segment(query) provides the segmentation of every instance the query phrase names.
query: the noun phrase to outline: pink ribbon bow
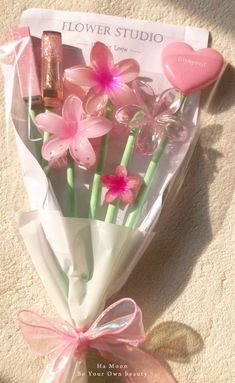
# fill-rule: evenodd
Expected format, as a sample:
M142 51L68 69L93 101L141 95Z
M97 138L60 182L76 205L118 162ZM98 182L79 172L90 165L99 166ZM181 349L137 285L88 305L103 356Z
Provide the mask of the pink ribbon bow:
M119 371L124 382L129 383L176 383L176 381L167 367L159 360L155 358L138 348L138 344L143 342L146 338L143 326L141 310L132 299L126 298L120 300L108 307L88 329L78 329L66 322L60 325L59 323L55 324L50 322L41 316L29 310L23 310L19 312L18 317L23 335L32 352L41 356L52 354L53 356L50 367L50 371L47 371L47 377L46 382L55 383L69 383L68 378L70 369L74 360L79 358L84 355L88 347L98 350L101 356L118 366L125 366L127 367Z

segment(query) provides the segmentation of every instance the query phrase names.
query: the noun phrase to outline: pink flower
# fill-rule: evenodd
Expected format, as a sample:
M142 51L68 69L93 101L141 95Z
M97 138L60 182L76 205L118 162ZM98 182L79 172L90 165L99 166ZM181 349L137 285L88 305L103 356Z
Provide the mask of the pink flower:
M111 203L117 198L121 199L123 203L128 204L132 203L134 200L134 195L131 189L137 188L140 183L140 178L136 176L127 176L127 169L123 166L117 166L115 171L115 175L109 174L102 176L102 182L108 189L107 194L106 192L105 199L106 203Z
M88 138L94 138L102 136L108 133L112 127L112 123L104 117L91 117L86 119L82 119L82 115L83 111L82 106L82 102L77 96L69 96L64 103L62 112L62 116L49 112L39 114L36 118L36 123L39 129L49 132L51 135L49 139L42 145L42 157L48 161L56 160L64 156L68 149L70 154L77 164L81 164L89 167L95 164L96 160L96 156L93 148Z
M175 146L184 142L188 139L189 134L189 130L186 123L182 120L181 116L177 114L182 106L183 96L177 89L167 89L157 96L151 86L143 81L136 80L131 84L137 100L136 105L126 105L118 109L115 115L117 122L127 125L131 129L139 129L137 140L137 147L144 156L152 156L155 150L159 144L164 134L167 134L169 138L169 146ZM166 128L170 124L171 128L169 132Z
M89 115L104 108L109 99L115 107L123 105L130 104L135 102L135 96L133 90L126 84L134 80L138 76L140 68L138 62L133 59L126 59L114 64L113 56L109 48L104 44L100 42L96 42L91 51L90 57L91 67L79 65L65 70L64 77L65 85L70 92L74 92L76 86L78 87L86 87L90 88L84 99L84 108Z

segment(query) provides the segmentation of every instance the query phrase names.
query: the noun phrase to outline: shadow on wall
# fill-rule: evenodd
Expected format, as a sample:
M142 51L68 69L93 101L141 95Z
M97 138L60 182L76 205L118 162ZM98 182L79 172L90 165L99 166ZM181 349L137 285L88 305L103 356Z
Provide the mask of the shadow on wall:
M166 309L181 293L187 285L190 279L195 263L212 239L212 233L208 203L208 189L217 173L218 160L222 157L221 153L211 148L203 148L202 143L205 137L198 144L192 158L188 173L175 201L175 206L165 206L155 237L140 262L130 276L128 281L116 298L126 296L130 296L136 300L144 313L144 320L146 328L149 328L161 315ZM204 128L209 137L220 136L223 128L219 125Z
M203 342L201 336L194 330L190 327L178 322L168 321L170 322L162 322L151 330L147 335L147 340L141 347L144 351L153 356L157 364L161 363L170 369L168 361L172 361L180 363L186 363L190 362L192 356L201 351L203 347ZM103 383L119 383L123 382L122 377L127 373L134 373L133 368L126 363L126 367L119 369L113 366L108 360L102 359L98 352L91 350L88 355L87 372L91 382L96 383L102 382ZM143 372L138 370L138 366L136 366L139 373ZM123 365L125 365L125 361L123 361ZM121 377L116 376L120 374Z
M0 383L11 383L8 378L6 378L0 375Z
M199 19L205 22L205 27L208 23L208 21L216 27L221 27L225 31L233 34L234 16L233 8L234 4L233 1L209 0L205 1L185 0L167 0L170 6L170 7L174 7L181 8L185 12L187 12L187 17L197 14Z
M203 347L203 341L200 335L194 330L191 327L179 322L169 321L167 322L163 322L159 324L152 329L147 333L147 339L144 345L143 344L143 349L154 356L160 357L163 360L169 360L180 363L190 363L191 357L201 351Z
M208 113L216 115L224 112L230 109L235 103L235 91L234 93L235 85L235 69L232 65L228 63L225 68L225 69L218 82L214 87L214 83L209 87L203 90L201 97L201 105L207 108Z

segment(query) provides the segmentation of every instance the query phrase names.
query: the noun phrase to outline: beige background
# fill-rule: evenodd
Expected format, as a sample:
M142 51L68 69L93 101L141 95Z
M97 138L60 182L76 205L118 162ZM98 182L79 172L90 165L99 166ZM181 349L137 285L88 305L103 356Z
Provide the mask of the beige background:
M167 224L159 228L158 234L147 253L135 270L120 296L132 296L143 309L146 329L163 321L176 321L189 325L201 335L204 345L202 351L192 357L189 363L169 362L180 383L231 383L235 381L234 343L232 339L234 307L234 270L232 258L235 249L234 236L234 220L235 208L234 187L235 183L234 152L235 141L234 92L233 44L232 23L235 18L235 4L233 0L141 0L84 0L80 1L58 0L29 1L25 0L1 0L0 40L6 39L10 28L18 23L22 11L30 7L43 7L73 10L90 11L170 23L180 23L207 28L211 33L211 45L220 51L231 65L226 70L222 84L208 112L203 113L200 120L201 130L200 141L193 156L190 169L174 207L166 214ZM3 328L1 334L0 383L31 383L36 381L44 362L29 353L21 337L16 319L16 311L20 308L32 308L40 312L51 315L54 311L40 282L14 224L14 209L27 208L27 202L18 167L14 146L12 143L10 163L7 163L5 142L1 139L1 275L1 324ZM188 347L184 342L185 338L181 338L177 346L189 352ZM1 137L4 135L3 107L1 107Z

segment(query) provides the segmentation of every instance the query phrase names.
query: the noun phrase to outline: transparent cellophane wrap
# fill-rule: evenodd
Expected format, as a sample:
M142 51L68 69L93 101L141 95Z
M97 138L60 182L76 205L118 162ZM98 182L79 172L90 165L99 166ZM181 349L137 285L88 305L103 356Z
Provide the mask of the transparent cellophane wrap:
M53 168L48 178L36 158L37 143L40 138L40 132L33 136L29 128L29 105L21 97L17 72L17 61L29 42L29 37L1 46L1 63L5 84L5 112L6 130L14 133L25 186L31 210L26 212L15 212L19 229L35 267L61 319L69 322L78 327L88 327L105 307L106 301L110 298L121 288L153 237L164 203L170 204L183 181L191 155L196 144L199 132L196 124L199 104L199 92L190 96L184 117L188 124L188 139L178 147L167 147L162 157L139 218L136 229L131 229L122 225L124 218L130 207L120 206L116 224L105 223L104 219L107 206L104 201L104 189L102 193L98 219L88 219L89 202L94 168L88 170L81 167L76 167L76 175L77 217L67 217L67 194L65 168ZM160 62L161 50L170 42L180 40L192 44L194 48L202 48L207 46L208 32L197 28L174 26L131 20L109 16L44 10L28 10L22 14L22 24L30 26L36 57L37 67L40 67L40 38L43 30L56 30L62 33L64 64L64 69L79 64L89 63L88 52L97 39L112 47L115 62L130 56L138 60L141 68L141 76L153 79L151 85L157 94L171 86L162 73ZM137 28L148 32L161 33L164 41L159 45L124 38L84 33L79 34L79 45L77 33L60 29L65 15L72 21L87 23L111 24L115 27ZM105 173L112 173L120 161L129 131L125 126L114 127L111 133L105 168ZM80 356L74 363L66 381L83 383L88 380L87 376L80 373L86 371L85 357ZM142 177L150 160L135 150L127 172ZM41 379L41 383L47 383L50 373L49 363ZM115 49L116 44L128 46L128 53ZM100 141L96 140L93 144L98 154ZM28 86L30 91L30 75Z

